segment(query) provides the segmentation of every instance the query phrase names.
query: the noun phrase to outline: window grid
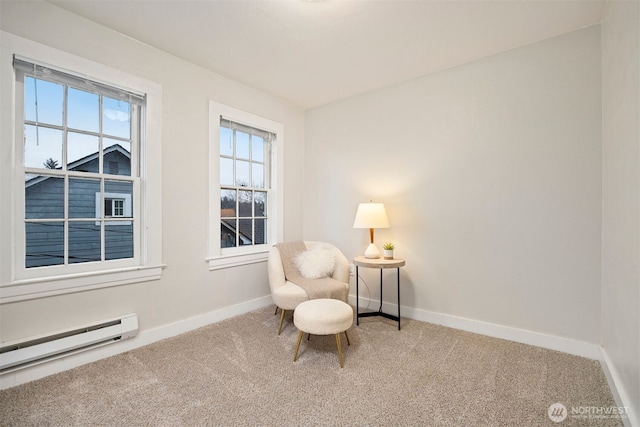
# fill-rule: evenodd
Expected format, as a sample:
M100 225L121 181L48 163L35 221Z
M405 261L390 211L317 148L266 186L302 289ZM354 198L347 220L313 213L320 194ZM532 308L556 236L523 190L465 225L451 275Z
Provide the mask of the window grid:
M36 89L35 102L36 120L27 119L27 104L25 100L24 126L25 152L27 151L27 127L32 126L36 133L36 146L40 146L40 131L48 129L61 132L61 148L60 159L62 164L56 167L57 161L52 157L41 167L23 164L25 180L25 268L75 264L81 262L133 258L135 246L133 224L135 220L132 212L128 229L114 231L105 228L109 217L106 213L106 204L111 203L112 216L125 217L124 199L107 201L105 197L107 180L112 186L122 183L131 196L139 178L135 160L139 126L138 121L140 107L136 104L129 104L129 139L104 132L105 96L99 93L93 93L79 89L69 84L60 83L24 72L26 101L27 83L32 82ZM27 208L29 201L27 193L30 183L35 179L45 181L52 178L62 178L63 186L63 213L61 217L56 216L48 218L46 214L31 218ZM94 131L68 126L69 89L97 96L98 131ZM98 181L101 197L96 202L95 211L101 214L77 217L70 215L71 180L79 181ZM37 116L39 110L37 90L37 82L47 82L62 86L62 121L60 125L40 121ZM97 151L94 155L97 162L97 171L75 170L70 166L76 159L69 159L69 134L95 137L98 143ZM129 176L118 175L113 177L109 172L114 171L118 174L118 168L107 168L108 163L104 161L106 140L117 144L129 158ZM54 246L58 243L63 249L62 253L57 249L52 249L50 241L48 249L41 253L36 250L38 245L46 247L43 243L51 234L55 235ZM45 232L42 226L56 229L55 233ZM42 236L35 238L28 236Z
M122 199L116 199L112 200L113 207L112 208L112 216L117 217L123 217L124 215L124 200Z
M270 149L270 142L273 136L264 131L253 129L227 121L221 120L221 125L220 148L221 169L220 174L221 190L220 194L221 220L221 227L220 248L225 248L264 244L268 243L268 214L267 205L270 187L269 167ZM246 156L239 152L241 141L247 138ZM229 144L231 149L223 148L225 144ZM243 166L246 171L241 171L239 166ZM226 141L225 135L229 137Z

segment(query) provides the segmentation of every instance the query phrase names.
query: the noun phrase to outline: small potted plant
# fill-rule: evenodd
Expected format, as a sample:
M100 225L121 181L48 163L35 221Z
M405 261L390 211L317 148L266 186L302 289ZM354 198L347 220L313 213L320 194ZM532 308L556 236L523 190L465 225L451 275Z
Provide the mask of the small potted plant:
M383 255L384 259L391 260L394 258L393 251L395 247L393 243L389 242L388 242L383 245L384 252Z

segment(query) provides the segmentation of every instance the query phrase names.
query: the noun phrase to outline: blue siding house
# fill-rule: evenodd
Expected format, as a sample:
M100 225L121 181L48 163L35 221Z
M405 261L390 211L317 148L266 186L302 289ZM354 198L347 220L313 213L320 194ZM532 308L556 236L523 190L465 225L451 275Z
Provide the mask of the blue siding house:
M96 178L70 177L68 187L68 236L67 243L69 264L102 260L101 249L102 244L101 225L104 220L104 260L128 258L133 257L132 181L114 179L104 178L104 192L101 191L101 180ZM46 169L42 174L25 181L26 247L25 267L46 266L64 264L64 178L46 174ZM131 176L131 166L130 153L117 143L105 149L103 155L104 174ZM99 154L95 153L69 164L68 170L84 172L99 172Z

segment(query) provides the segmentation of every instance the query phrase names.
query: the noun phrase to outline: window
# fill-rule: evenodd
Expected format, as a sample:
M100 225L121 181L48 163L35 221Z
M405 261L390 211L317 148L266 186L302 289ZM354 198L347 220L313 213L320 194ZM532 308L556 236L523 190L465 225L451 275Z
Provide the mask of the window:
M104 218L107 219L119 219L132 217L132 194L125 192L121 193L104 192L104 193L96 192L94 196L95 204L95 217L100 219L100 209L103 208ZM105 227L109 227L117 225L131 225L131 221L105 221ZM100 223L96 221L96 226L100 225ZM105 200L103 205L100 200Z
M270 189L269 161L271 141L275 140L274 134L220 118L220 207L221 225L220 248L226 248L247 245L259 245L266 244L268 240L268 213L267 206Z
M24 194L24 266L30 268L127 259L133 260L140 247L137 212L131 209L131 202L125 213L125 196L129 200L140 198L134 189L139 188L138 156L140 136L140 115L145 103L144 97L15 58L16 76L24 82L23 144ZM126 216L129 220L125 222L119 221L120 229L114 230L109 226L114 218L122 219Z
M210 192L211 202L210 253L209 262L211 268L220 268L265 260L269 246L281 240L282 226L282 200L281 183L282 175L277 166L283 140L283 129L282 124L212 102L210 106L210 134L211 156L210 165L211 188Z
M0 143L4 152L14 156L0 156L0 198L6 202L0 205L0 302L4 303L158 279L162 271L161 146L162 88L159 84L4 32L0 42L4 55L0 56L0 87L13 95L0 98Z
M105 198L105 218L118 217L124 217L124 199L115 199Z

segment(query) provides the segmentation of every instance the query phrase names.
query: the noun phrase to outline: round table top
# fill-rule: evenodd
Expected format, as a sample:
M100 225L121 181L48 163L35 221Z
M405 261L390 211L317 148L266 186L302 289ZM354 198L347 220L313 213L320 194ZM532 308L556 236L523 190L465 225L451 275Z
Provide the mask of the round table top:
M388 260L381 257L379 258L366 258L363 256L356 256L353 260L354 264L360 267L373 268L398 268L404 266L406 263L404 259L396 258Z

